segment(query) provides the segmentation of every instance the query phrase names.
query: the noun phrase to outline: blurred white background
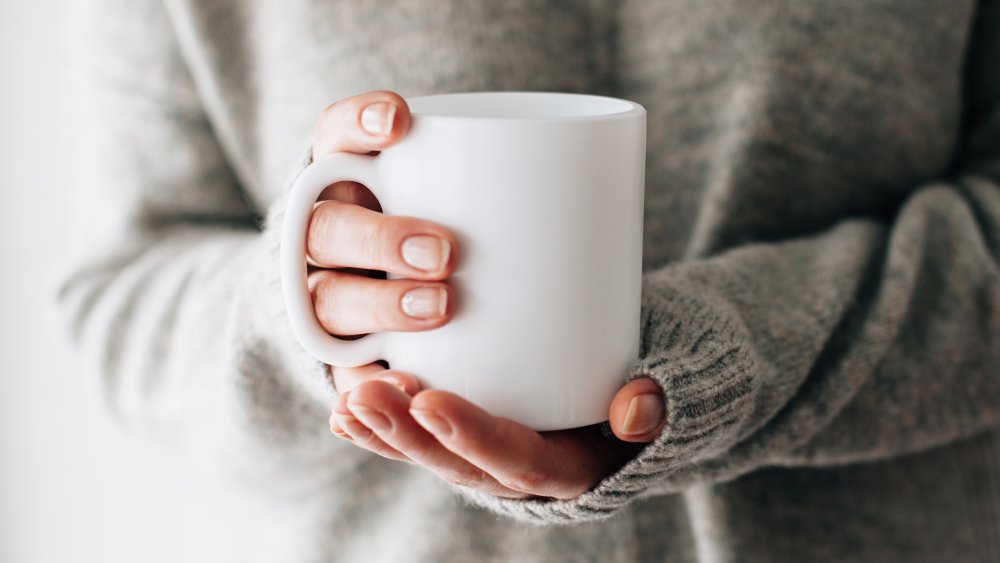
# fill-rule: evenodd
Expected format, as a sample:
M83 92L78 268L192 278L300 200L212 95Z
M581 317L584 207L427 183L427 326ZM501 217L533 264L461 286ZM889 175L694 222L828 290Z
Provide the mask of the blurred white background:
M231 561L237 558L240 542L262 525L262 507L227 486L220 479L195 470L188 461L145 445L140 437L127 435L103 411L96 385L75 368L72 353L58 325L52 304L56 277L69 254L77 228L85 227L89 218L76 215L80 194L73 179L83 165L87 133L73 105L79 88L73 59L79 3L72 0L0 1L0 361L0 536L0 562L9 563Z

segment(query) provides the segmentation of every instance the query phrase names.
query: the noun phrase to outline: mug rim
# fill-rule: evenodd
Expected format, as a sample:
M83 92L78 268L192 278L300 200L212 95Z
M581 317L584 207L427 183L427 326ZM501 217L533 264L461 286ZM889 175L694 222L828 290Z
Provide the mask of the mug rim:
M646 109L638 103L625 99L599 95L564 92L534 91L475 91L426 95L404 98L410 107L411 115L422 120L445 120L507 122L579 122L621 120L645 115ZM554 101L562 101L585 102L619 107L618 111L612 111L585 113L569 113L561 115L491 115L484 109L482 116L474 113L467 114L449 113L419 108L421 104L434 100L440 100L444 98L453 98L465 100L472 98L481 98L485 103L491 98L513 99L518 98L527 98L540 99L550 103Z

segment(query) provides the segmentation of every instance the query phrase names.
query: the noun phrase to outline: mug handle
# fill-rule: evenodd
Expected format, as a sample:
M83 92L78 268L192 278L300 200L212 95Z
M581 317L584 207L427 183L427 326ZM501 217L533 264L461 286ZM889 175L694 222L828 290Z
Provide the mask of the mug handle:
M314 205L322 191L328 186L339 181L355 181L367 186L378 198L380 189L375 157L346 153L337 153L315 160L297 178L288 197L282 227L280 258L282 286L286 308L294 334L306 351L324 363L341 367L356 367L380 360L384 349L385 333L373 333L356 340L341 340L327 333L316 318L307 280L306 249L307 230Z

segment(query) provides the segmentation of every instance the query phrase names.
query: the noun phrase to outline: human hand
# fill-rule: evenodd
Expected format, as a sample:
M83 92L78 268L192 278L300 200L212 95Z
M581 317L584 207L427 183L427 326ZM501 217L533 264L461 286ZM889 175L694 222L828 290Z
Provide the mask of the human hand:
M651 378L640 378L627 383L613 398L609 413L610 427L617 439L605 436L598 426L540 433L508 419L494 416L453 393L440 390L420 390L419 382L411 375L373 365L362 368L333 368L334 380L340 396L334 405L330 421L331 431L336 435L384 457L418 464L432 471L447 482L501 497L516 498L550 497L569 500L589 490L636 455L644 443L653 440L663 428L665 419L661 391Z
M631 381L613 398L609 415L612 430L619 439L605 437L598 427L540 433L509 420L493 416L456 395L441 390L421 390L418 378L374 363L356 368L332 368L333 380L340 394L329 426L335 434L384 457L421 464L452 483L511 498L545 497L572 498L586 491L637 453L642 443L653 440L663 426L663 407L659 388L648 378ZM381 215L377 200L365 187L353 182L340 182L326 189L312 214L307 240L308 260L313 269L308 277L317 319L328 333L342 337L384 331L427 331L446 324L454 313L453 292L447 281L459 257L456 238L443 227L419 219ZM337 152L371 153L391 146L405 136L410 123L409 109L400 96L389 92L371 92L335 103L324 112L316 131L314 158ZM375 279L371 271L385 271L408 278L395 280ZM449 430L439 431L437 421L444 421Z
M454 312L453 291L446 279L452 272L459 250L456 239L447 229L423 219L382 215L378 201L368 189L356 182L336 182L324 190L312 212L307 232L306 259L310 266L309 285L315 316L325 331L332 335L346 337L384 331L416 331L436 328L446 323ZM408 106L400 96L391 92L373 91L336 102L324 111L316 127L313 145L313 159L340 152L372 154L395 144L407 133L411 120ZM387 280L382 272L400 275L405 279Z

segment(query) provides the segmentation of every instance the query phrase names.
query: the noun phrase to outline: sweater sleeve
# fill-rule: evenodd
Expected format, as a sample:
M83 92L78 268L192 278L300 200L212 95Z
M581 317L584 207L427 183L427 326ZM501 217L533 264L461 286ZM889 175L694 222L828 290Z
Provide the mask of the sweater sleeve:
M267 470L279 471L283 482L295 482L295 471L301 470L303 479L322 479L358 461L361 450L328 438L326 422L332 390L325 366L308 356L291 335L281 297L277 252L282 200L259 210L245 192L230 148L221 143L215 124L202 105L167 14L159 2L103 1L98 13L115 14L89 29L92 49L84 66L93 90L86 99L93 121L89 128L94 167L84 192L89 218L84 256L65 276L57 299L89 369L98 376L108 404L120 419L164 441L211 455L256 480ZM292 175L306 164L308 157L294 158L294 146L288 157Z
M1000 424L1000 164L1000 2L983 2L977 38L968 66L967 125L954 176L915 187L890 220L847 218L812 236L741 246L715 256L670 264L644 276L641 357L628 379L650 375L661 387L667 418L664 431L627 464L586 493L572 500L510 500L462 490L467 500L511 517L536 524L569 523L606 518L636 498L676 492L695 484L722 482L766 466L822 466L884 459L945 445Z

